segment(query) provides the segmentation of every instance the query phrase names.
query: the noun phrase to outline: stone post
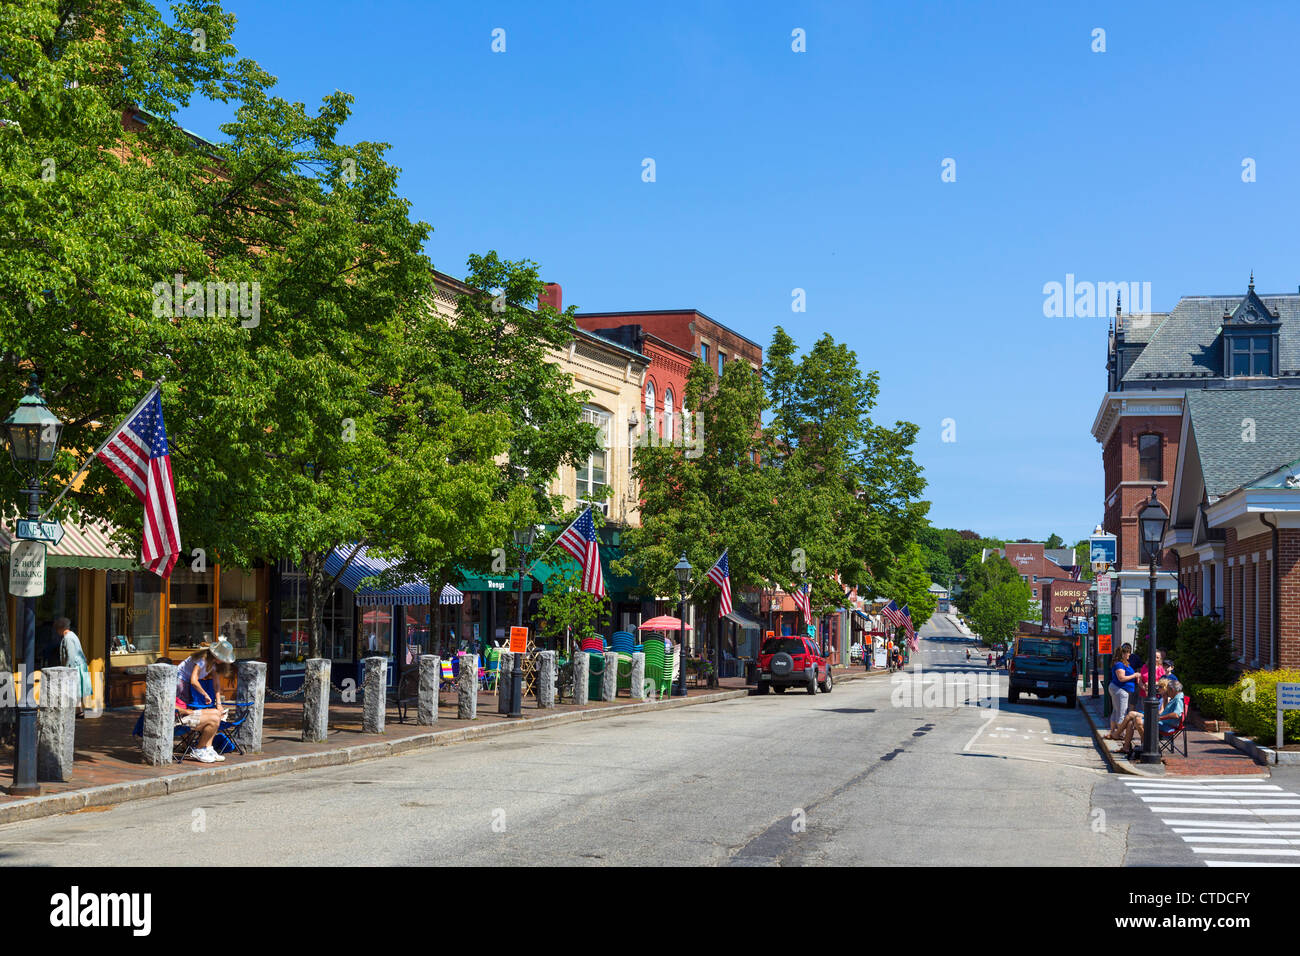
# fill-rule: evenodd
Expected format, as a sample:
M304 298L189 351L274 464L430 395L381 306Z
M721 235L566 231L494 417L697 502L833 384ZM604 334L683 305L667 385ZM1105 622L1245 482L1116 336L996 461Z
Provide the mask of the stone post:
M441 678L441 658L436 655L422 655L419 659L419 672L417 725L432 725L436 723L438 716L439 695Z
M556 651L539 651L537 655L538 667L538 683L537 695L539 709L550 709L556 706L556 680L557 676Z
M235 741L248 753L262 753L262 747L267 663L255 660L240 660L237 664L237 682L236 701L249 703L244 721L234 732Z
M328 738L328 720L329 714L331 661L327 659L315 658L306 661L306 668L304 680L304 696L302 741L307 742L325 742Z
M74 755L75 716L80 697L80 678L78 669L69 667L45 667L41 673L41 690L37 726L37 765L38 781L68 781L72 774Z
M512 677L514 661L514 655L501 651L499 655L499 669L497 681L498 707L498 715L509 715L512 690Z
M386 714L387 658L378 656L363 659L363 733L383 734Z
M590 655L583 651L575 651L573 658L573 677L574 683L573 700L576 705L583 706L587 705L589 701Z
M616 700L617 692L619 653L608 651L604 653L605 668L602 676L601 699L605 701Z
M145 704L142 740L143 755L147 763L156 766L170 766L173 760L174 734L176 719L177 667L171 664L155 663L146 666Z
M477 713L478 683L478 656L474 654L463 654L460 658L460 670L458 682L458 717L462 719L475 720Z
M646 696L645 673L645 655L641 652L636 652L632 655L631 676L631 697L636 700L643 700Z

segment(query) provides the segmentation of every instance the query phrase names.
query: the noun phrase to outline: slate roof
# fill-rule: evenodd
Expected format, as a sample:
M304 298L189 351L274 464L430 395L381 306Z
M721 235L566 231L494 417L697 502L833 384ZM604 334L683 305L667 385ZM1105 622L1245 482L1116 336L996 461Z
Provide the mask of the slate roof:
M1225 311L1232 313L1241 305L1245 295L1184 297L1162 320L1160 315L1152 315L1153 322L1145 329L1126 329L1126 343L1139 342L1138 334L1149 334L1148 344L1123 377L1123 385L1157 385L1161 379L1211 379L1224 377L1220 334ZM1300 385L1300 294L1259 296L1266 307L1280 312L1279 380L1293 380L1287 384Z
M1187 390L1185 400L1204 478L1206 493L1212 501L1300 458L1300 388L1238 390ZM1249 423L1242 425L1246 418L1254 422L1253 441L1244 440L1243 435L1250 436Z

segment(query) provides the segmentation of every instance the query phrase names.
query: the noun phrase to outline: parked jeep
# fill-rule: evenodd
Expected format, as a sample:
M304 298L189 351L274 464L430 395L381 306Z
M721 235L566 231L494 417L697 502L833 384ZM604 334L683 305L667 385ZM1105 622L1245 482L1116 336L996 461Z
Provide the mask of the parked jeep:
M769 687L782 694L789 686L803 687L811 694L815 694L819 688L828 694L832 688L831 662L821 654L816 642L801 636L787 636L768 638L761 647L757 662L757 693L766 695Z

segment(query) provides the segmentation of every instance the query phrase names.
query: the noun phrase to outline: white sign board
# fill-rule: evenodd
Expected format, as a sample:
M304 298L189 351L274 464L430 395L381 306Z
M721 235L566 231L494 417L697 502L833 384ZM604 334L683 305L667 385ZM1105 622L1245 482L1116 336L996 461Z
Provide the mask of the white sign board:
M1277 683L1276 688L1276 701L1278 710L1300 710L1300 683Z
M879 668L884 668L888 666L886 650L876 650L874 653L874 662L873 666Z
M9 587L9 593L16 597L39 597L45 593L46 585L45 579L46 545L43 541L15 540L11 544Z

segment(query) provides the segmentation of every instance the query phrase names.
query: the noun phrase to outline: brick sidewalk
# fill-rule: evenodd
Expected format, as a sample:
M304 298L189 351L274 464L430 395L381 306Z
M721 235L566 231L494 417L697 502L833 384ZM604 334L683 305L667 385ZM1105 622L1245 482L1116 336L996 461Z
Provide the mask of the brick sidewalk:
M1172 756L1166 753L1163 758L1164 776L1268 775L1268 769L1255 763L1250 757L1223 740L1221 736L1189 728L1187 732L1187 757L1182 756L1180 740L1179 751ZM1108 761L1116 771L1140 774L1145 772L1137 762L1128 760L1122 751L1122 741L1110 741L1103 736L1109 729L1109 719L1103 715L1105 697L1092 698L1090 694L1079 698L1080 704L1093 726L1096 742L1108 750Z

